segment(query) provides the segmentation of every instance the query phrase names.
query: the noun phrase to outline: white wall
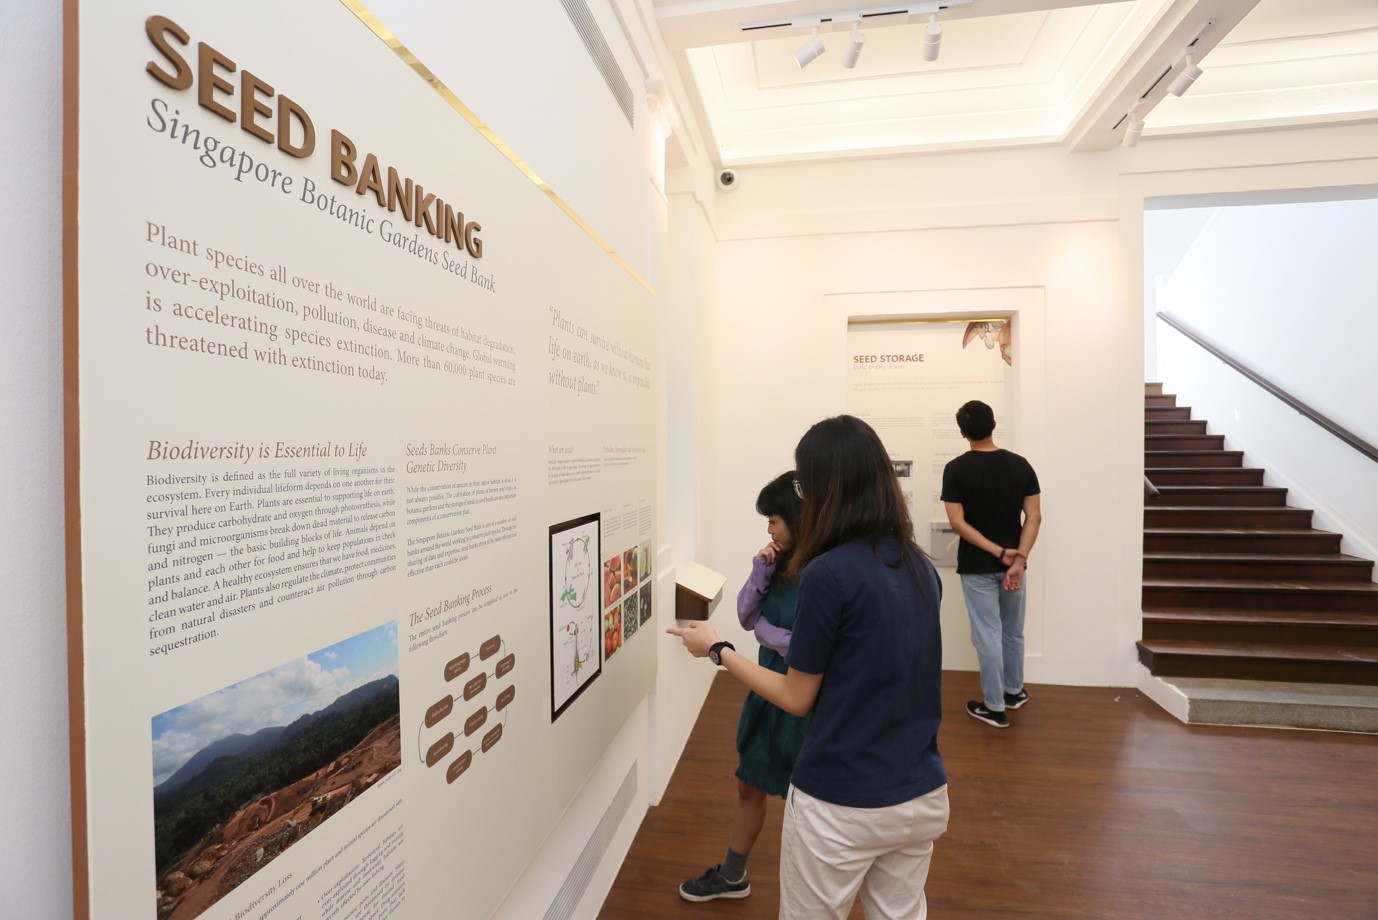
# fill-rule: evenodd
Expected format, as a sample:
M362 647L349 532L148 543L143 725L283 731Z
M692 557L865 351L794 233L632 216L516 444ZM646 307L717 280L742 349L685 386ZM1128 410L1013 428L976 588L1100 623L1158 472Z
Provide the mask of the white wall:
M623 39L610 4L590 1L589 7L633 92L638 128L631 127L595 68L568 15L556 0L522 4L492 3L435 4L406 0L377 0L366 7L497 135L615 249L644 275L652 260L644 219L649 203L646 183L628 180L646 174L637 131L644 131L646 95L639 61Z
M0 160L13 177L22 177L0 215L0 275L6 279L0 304L0 361L6 384L0 391L0 476L6 491L0 534L0 581L6 597L0 609L5 640L0 646L0 727L16 755L4 773L12 793L0 799L0 889L7 916L57 919L71 914L65 601L63 553L61 230L59 219L61 152L61 22L60 3L0 5L0 125Z
M5 772L11 791L0 806L0 901L4 917L59 918L72 914L63 499L61 222L62 3L0 4L0 161L17 177L0 226L0 276L5 278L0 349L7 384L0 395L0 472L9 488L0 538L6 642L0 644L0 693L6 701L0 726L17 755ZM673 563L696 555L697 521L672 519L665 507L667 497L692 493L694 433L675 421L696 399L669 376L694 365L694 340L675 331L693 326L673 311L695 308L698 298L675 295L673 275L696 276L711 259L712 236L701 208L676 247L679 268L670 266L669 204L660 189L643 84L645 74L658 71L658 37L646 35L641 0L591 1L591 8L634 92L639 117L634 131L615 108L558 0L525 4L466 4L463 22L437 28L432 17L450 15L415 0L389 1L368 6L600 236L657 289L661 341L657 385L660 447L657 609L661 624L673 616ZM532 860L496 916L509 920L539 916L550 905L628 772L635 771L638 792L572 916L594 917L649 802L657 798L691 729L712 671L664 641L661 688L629 718L561 822ZM668 466L669 447L686 453L687 461ZM679 159L703 147L687 137ZM710 177L710 166L693 162L693 172Z
M743 240L721 243L716 327L711 465L718 482L706 531L720 534L713 561L738 584L765 533L759 523L737 527L763 482L792 464L792 449L808 424L846 409L845 331L848 314L907 317L940 314L989 315L990 308L966 308L972 301L1015 309L1026 340L1040 339L1044 348L1016 348L1017 439L1007 445L1029 457L1040 474L1046 519L1031 569L1027 678L1036 683L1120 684L1130 682L1134 646L1118 641L1121 629L1133 629L1139 614L1140 507L1135 468L1141 451L1141 422L1119 409L1142 386L1138 363L1120 360L1141 348L1140 320L1115 289L1121 271L1115 223L1105 220L1035 225L966 227ZM947 574L943 610L945 667L974 670L959 583ZM1087 572L1095 572L1095 589L1088 591Z
M703 367L710 366L706 351L704 313L712 295L715 274L714 241L704 203L706 169L695 172L684 168L670 176L668 255L666 269L667 284L661 295L662 356L666 393L664 406L666 491L661 500L662 526L668 549L658 561L658 571L671 571L674 565L701 561L700 538L705 533L699 513L710 487L699 476L706 408ZM660 801L713 678L714 669L684 653L681 641L662 632L657 639L660 645L658 682L652 694L652 803ZM663 624L668 625L673 617L672 582L661 592Z
M1143 287L1145 335L1145 381L1159 381L1159 364L1157 356L1157 340L1161 325L1156 316L1159 290L1195 242L1205 223L1210 220L1214 208L1164 208L1144 212L1144 283Z
M1378 329L1378 264L1373 259L1374 234L1378 227L1378 198L1147 212L1145 218L1146 251L1157 256L1157 299L1148 306L1170 314L1303 402L1371 444L1378 444L1378 409L1367 374ZM1246 464L1266 467L1269 483L1290 487L1289 503L1317 510L1315 526L1345 533L1344 551L1373 558L1378 555L1378 464L1328 433L1167 326L1159 324L1158 371L1165 384L1234 449L1246 450ZM1184 243L1178 229L1194 216L1196 231Z

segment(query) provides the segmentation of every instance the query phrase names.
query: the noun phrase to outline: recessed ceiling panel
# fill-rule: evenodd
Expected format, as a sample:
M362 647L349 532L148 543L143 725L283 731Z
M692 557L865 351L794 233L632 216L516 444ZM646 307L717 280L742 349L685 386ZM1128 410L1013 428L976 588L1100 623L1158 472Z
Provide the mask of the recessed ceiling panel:
M960 146L1058 141L1100 81L1087 75L1103 75L1114 63L1107 60L1107 49L1128 49L1137 35L1125 28L1134 5L1121 3L955 21L946 25L939 61L923 62L920 52L924 23L869 28L861 60L855 69L842 68L839 58L849 36L846 29L824 34L829 51L805 68L798 67L792 53L810 37L808 31L790 37L689 49L688 58L726 163L804 154L835 155L838 151L939 149Z
M1017 145L1068 144L1076 151L1117 146L1130 110L1137 110L1147 123L1144 137L1279 125L1378 119L1378 0L1081 0L977 0L939 15L945 31L938 60L925 63L921 55L926 15L901 24L893 16L862 21L865 42L855 69L841 67L851 28L844 15L862 7L819 0L654 0L657 15L696 97L692 101L723 165ZM1197 63L1205 73L1182 99L1166 95L1166 85L1185 65L1182 54L1199 35ZM811 38L808 16L835 19L819 31L828 50L805 68L796 65L794 53ZM743 33L741 23L773 19L794 23L776 31Z
M848 28L821 33L828 52L803 69L795 61L794 52L811 38L807 31L799 31L782 38L718 47L719 52L749 49L756 63L757 85L763 89L785 86L822 84L837 81L858 81L916 74L950 74L960 71L1019 67L1026 60L1052 14L1045 11L987 19L956 21L945 25L940 59L930 63L922 61L925 24L866 26L862 30L865 41L858 67L849 71L840 64L849 40ZM1067 12L1085 17L1086 11L1076 10Z

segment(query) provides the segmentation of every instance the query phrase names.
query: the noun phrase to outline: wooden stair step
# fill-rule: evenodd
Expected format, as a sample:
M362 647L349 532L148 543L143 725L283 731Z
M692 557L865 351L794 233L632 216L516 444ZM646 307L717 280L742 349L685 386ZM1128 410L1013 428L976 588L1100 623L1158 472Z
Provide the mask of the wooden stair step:
M1145 406L1145 420L1162 420L1171 419L1182 420L1191 418L1192 409L1188 406L1171 405L1173 406Z
M1309 646L1298 648L1286 643L1203 643L1175 640L1164 640L1153 644L1160 650L1190 655L1209 655L1228 654L1246 657L1303 658L1337 661L1356 660L1378 665L1378 648L1363 647L1356 649L1343 647Z
M1143 639L1136 642L1140 660L1154 675L1173 676L1206 676L1241 679L1284 680L1302 682L1378 685L1378 648L1315 644L1201 642L1175 639Z
M1145 408L1154 407L1176 407L1176 394L1145 394Z
M1167 467L1145 468L1145 474L1156 486L1173 485L1196 485L1200 486L1223 485L1263 485L1264 469L1254 467L1217 467Z
M1255 485L1159 485L1155 484L1160 493L1155 503L1159 506L1239 506L1264 507L1285 505L1288 489L1284 487Z
M1170 552L1145 552L1143 572L1145 578L1206 578L1277 582L1304 581L1371 582L1373 566L1372 560L1337 553L1324 555L1253 553L1194 553Z
M1310 612L1254 609L1234 610L1191 608L1167 608L1158 610L1145 610L1143 614L1143 638L1235 643L1320 644L1378 648L1378 612Z
M1310 625L1367 628L1378 629L1378 611L1306 611L1258 608L1235 609L1163 606L1145 609L1143 613L1145 620L1160 623L1210 623L1252 625L1266 624L1280 626Z
M1144 434L1145 450L1155 450L1207 451L1224 449L1224 434Z
M1145 381L1144 385L1145 389L1144 391L1146 396L1151 395L1161 395L1163 391L1163 383L1160 381Z
M1313 529L1290 528L1284 529L1260 528L1144 528L1144 550L1148 552L1280 553L1289 555L1339 553L1341 534Z
M1143 580L1142 598L1144 608L1179 607L1221 607L1238 609L1335 610L1366 612L1378 611L1378 585L1372 582L1320 581L1259 581L1211 578L1147 578Z
M1175 468L1186 467L1243 467L1243 452L1238 450L1169 450L1145 449L1145 469L1163 467Z
M1290 507L1170 506L1147 503L1144 512L1145 527L1154 528L1170 527L1215 529L1228 527L1241 528L1248 527L1278 529L1291 527L1310 529L1312 510Z
M1164 419L1154 418L1145 418L1145 435L1164 434L1203 435L1207 434L1207 422L1203 420L1168 418Z

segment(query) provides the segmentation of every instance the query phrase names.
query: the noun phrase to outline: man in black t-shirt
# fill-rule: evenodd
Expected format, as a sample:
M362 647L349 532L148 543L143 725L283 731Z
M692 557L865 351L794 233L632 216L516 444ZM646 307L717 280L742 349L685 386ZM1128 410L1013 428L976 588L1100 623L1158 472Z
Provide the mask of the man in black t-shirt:
M997 729L1009 726L1005 710L1020 708L1029 698L1023 684L1025 592L1025 569L1041 525L1040 489L1035 471L1024 457L996 446L992 436L995 425L993 409L984 402L973 400L963 405L956 414L958 427L971 449L945 465L941 494L952 529L959 535L958 565L980 669L983 700L967 702L967 713Z

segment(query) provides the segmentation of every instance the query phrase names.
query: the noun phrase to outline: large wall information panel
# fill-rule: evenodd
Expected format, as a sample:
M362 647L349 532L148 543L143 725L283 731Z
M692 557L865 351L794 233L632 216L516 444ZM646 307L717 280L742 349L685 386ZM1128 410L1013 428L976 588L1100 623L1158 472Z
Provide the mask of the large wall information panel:
M119 1L69 4L77 80L69 82L67 292L74 795L78 916L124 920L488 917L654 682L651 549L654 532L654 295L470 116L453 94L435 88L358 5L322 0L213 4L168 0L153 8Z

